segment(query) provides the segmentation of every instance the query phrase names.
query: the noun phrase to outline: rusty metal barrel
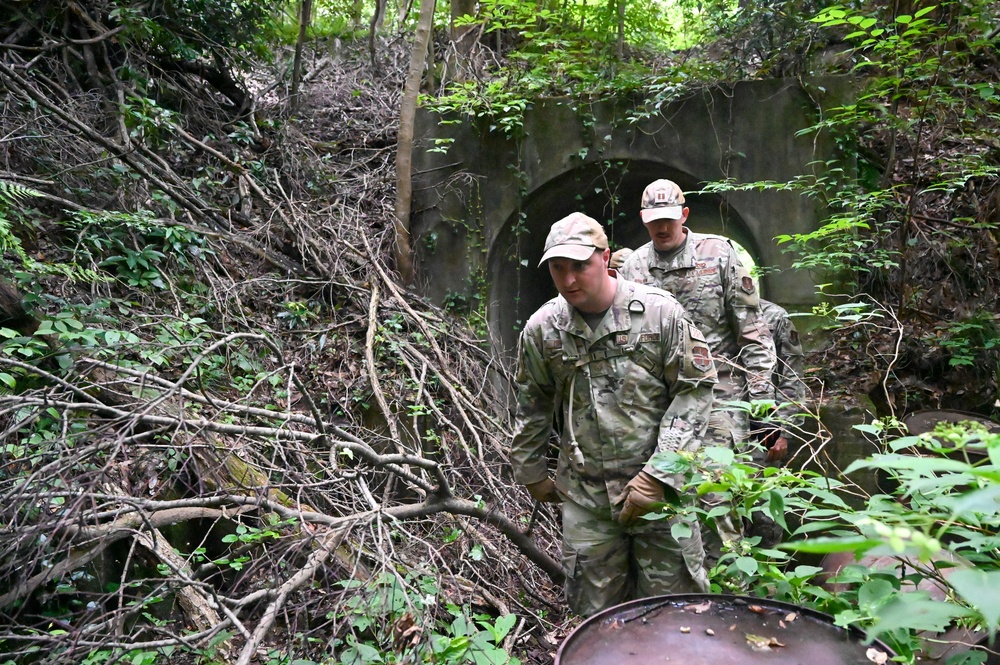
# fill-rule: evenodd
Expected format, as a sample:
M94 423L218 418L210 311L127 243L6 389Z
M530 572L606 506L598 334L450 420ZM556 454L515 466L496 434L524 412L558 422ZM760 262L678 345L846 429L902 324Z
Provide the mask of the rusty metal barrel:
M938 423L943 423L953 425L964 421L982 424L990 433L1000 433L1000 423L979 414L965 411L942 409L931 409L912 412L901 420L907 427L908 433L914 435L933 431Z
M557 652L554 665L748 665L762 663L773 665L868 665L887 662L895 654L879 640L866 645L863 632L835 626L830 616L788 603L771 600L720 594L677 594L645 598L617 605L588 618L570 633Z

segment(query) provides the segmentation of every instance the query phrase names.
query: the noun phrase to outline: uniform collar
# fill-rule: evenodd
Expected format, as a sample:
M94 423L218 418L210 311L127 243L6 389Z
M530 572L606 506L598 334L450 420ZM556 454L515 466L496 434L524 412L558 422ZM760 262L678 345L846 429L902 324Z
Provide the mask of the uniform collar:
M611 334L631 330L631 314L628 309L635 290L635 283L618 278L616 282L616 291L614 300L598 326L592 331L578 311L571 307L565 299L559 296L560 308L554 323L556 328L567 332L573 335L593 340L597 340Z
M649 265L650 270L655 268L661 270L670 270L695 267L697 260L694 250L694 240L698 235L684 227L685 239L682 245L663 258L650 242Z

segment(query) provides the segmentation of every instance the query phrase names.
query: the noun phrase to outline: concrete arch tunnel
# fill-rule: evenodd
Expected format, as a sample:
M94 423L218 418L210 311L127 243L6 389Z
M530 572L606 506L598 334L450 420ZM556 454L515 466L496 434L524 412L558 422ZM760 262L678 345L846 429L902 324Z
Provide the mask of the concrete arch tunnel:
M578 210L604 223L612 248L640 246L649 240L638 214L641 192L648 183L661 177L676 181L685 192L698 192L706 183L729 179L736 182L787 181L810 172L837 154L833 140L822 134L798 137L799 130L815 125L830 108L850 96L849 79L825 78L807 82L779 80L741 83L703 92L636 120L633 106L620 99L580 107L565 100L543 100L524 114L524 136L516 142L469 123L443 124L429 112L418 116L417 134L421 147L414 151L414 193L411 233L418 271L418 290L435 303L485 304L493 344L508 352L514 348L519 328L535 309L556 294L546 269L536 267L551 223ZM690 229L728 236L748 250L758 265L770 268L760 280L763 293L792 310L806 308L816 302L813 276L790 269L793 258L783 253L774 240L775 235L809 232L819 227L823 215L813 199L791 192L749 190L687 195Z
M498 286L492 318L498 331L516 331L537 308L557 293L546 269L536 267L542 255L544 238L551 223L573 212L582 211L604 224L612 250L626 247L634 249L649 241L649 237L639 217L639 202L645 185L659 178L670 178L686 191L696 190L699 183L689 174L681 173L661 164L649 162L631 162L609 172L595 173L595 168L580 168L550 182L525 200L521 210L505 226L498 236L488 263L491 284ZM687 204L691 211L688 226L696 231L724 235L739 243L757 260L761 253L755 238L738 214L728 209L721 197L713 195L688 195ZM522 216L531 232L526 240L516 238L517 218ZM518 298L504 297L504 293L516 293ZM609 186L615 193L612 199L606 192Z

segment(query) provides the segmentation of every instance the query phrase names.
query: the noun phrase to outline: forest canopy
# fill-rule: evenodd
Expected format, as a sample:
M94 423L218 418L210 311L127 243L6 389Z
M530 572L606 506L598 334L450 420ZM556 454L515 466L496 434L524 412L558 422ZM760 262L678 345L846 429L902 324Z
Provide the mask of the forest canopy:
M779 183L704 183L713 193L778 187L820 200L830 214L816 233L776 237L801 267L824 277L816 306L801 319L811 339L802 438L790 466L761 474L718 449L685 469L692 490L727 492L749 520L763 512L782 525L787 547L766 549L750 537L712 571L713 590L802 603L889 642L905 662L921 654L920 631L967 628L972 641L997 628L997 433L974 422L908 434L902 416L919 409L962 409L988 422L998 416L1000 157L1000 13L994 2L702 2L528 3L501 1L401 4L307 0L273 5L245 0L4 0L0 20L0 318L0 652L5 663L546 663L580 618L568 615L561 596L558 516L514 484L509 466L512 367L491 347L487 303L432 303L416 289L407 228L415 107L471 121L484 118L506 141L519 141L523 111L537 98L630 98L648 113L719 82L832 74L854 77L858 97L813 129L835 133L848 162L828 164L829 178ZM935 581L944 594L910 594L894 576L848 566L836 593L823 586L814 557L835 552L905 558L915 579ZM841 470L825 454L834 437L819 415L839 398L860 404L875 455ZM853 481L865 469L897 481L875 495Z

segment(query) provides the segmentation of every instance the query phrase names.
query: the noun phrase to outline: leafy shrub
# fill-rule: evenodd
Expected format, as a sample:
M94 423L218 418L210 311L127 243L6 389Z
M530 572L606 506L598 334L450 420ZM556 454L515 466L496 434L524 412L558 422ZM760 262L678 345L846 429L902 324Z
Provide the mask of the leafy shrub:
M698 493L719 492L747 521L760 512L784 527L787 541L777 547L761 548L759 538L749 538L722 555L711 576L714 590L771 597L804 605L832 615L837 625L864 629L869 639L884 640L907 661L923 647L918 632L938 632L955 623L993 633L1000 629L1000 535L1000 434L988 432L981 423L940 424L933 432L888 440L882 452L850 464L840 480L805 471L771 468L760 469L730 450L711 448L696 456L680 454L663 455L658 462L675 472L684 473ZM881 492L859 501L859 489L848 478L875 471L884 475ZM808 558L833 554L846 555L851 562L834 578ZM682 509L704 521L719 515L690 505ZM903 575L883 567L888 563L902 566ZM873 561L882 564L882 569L869 568Z

